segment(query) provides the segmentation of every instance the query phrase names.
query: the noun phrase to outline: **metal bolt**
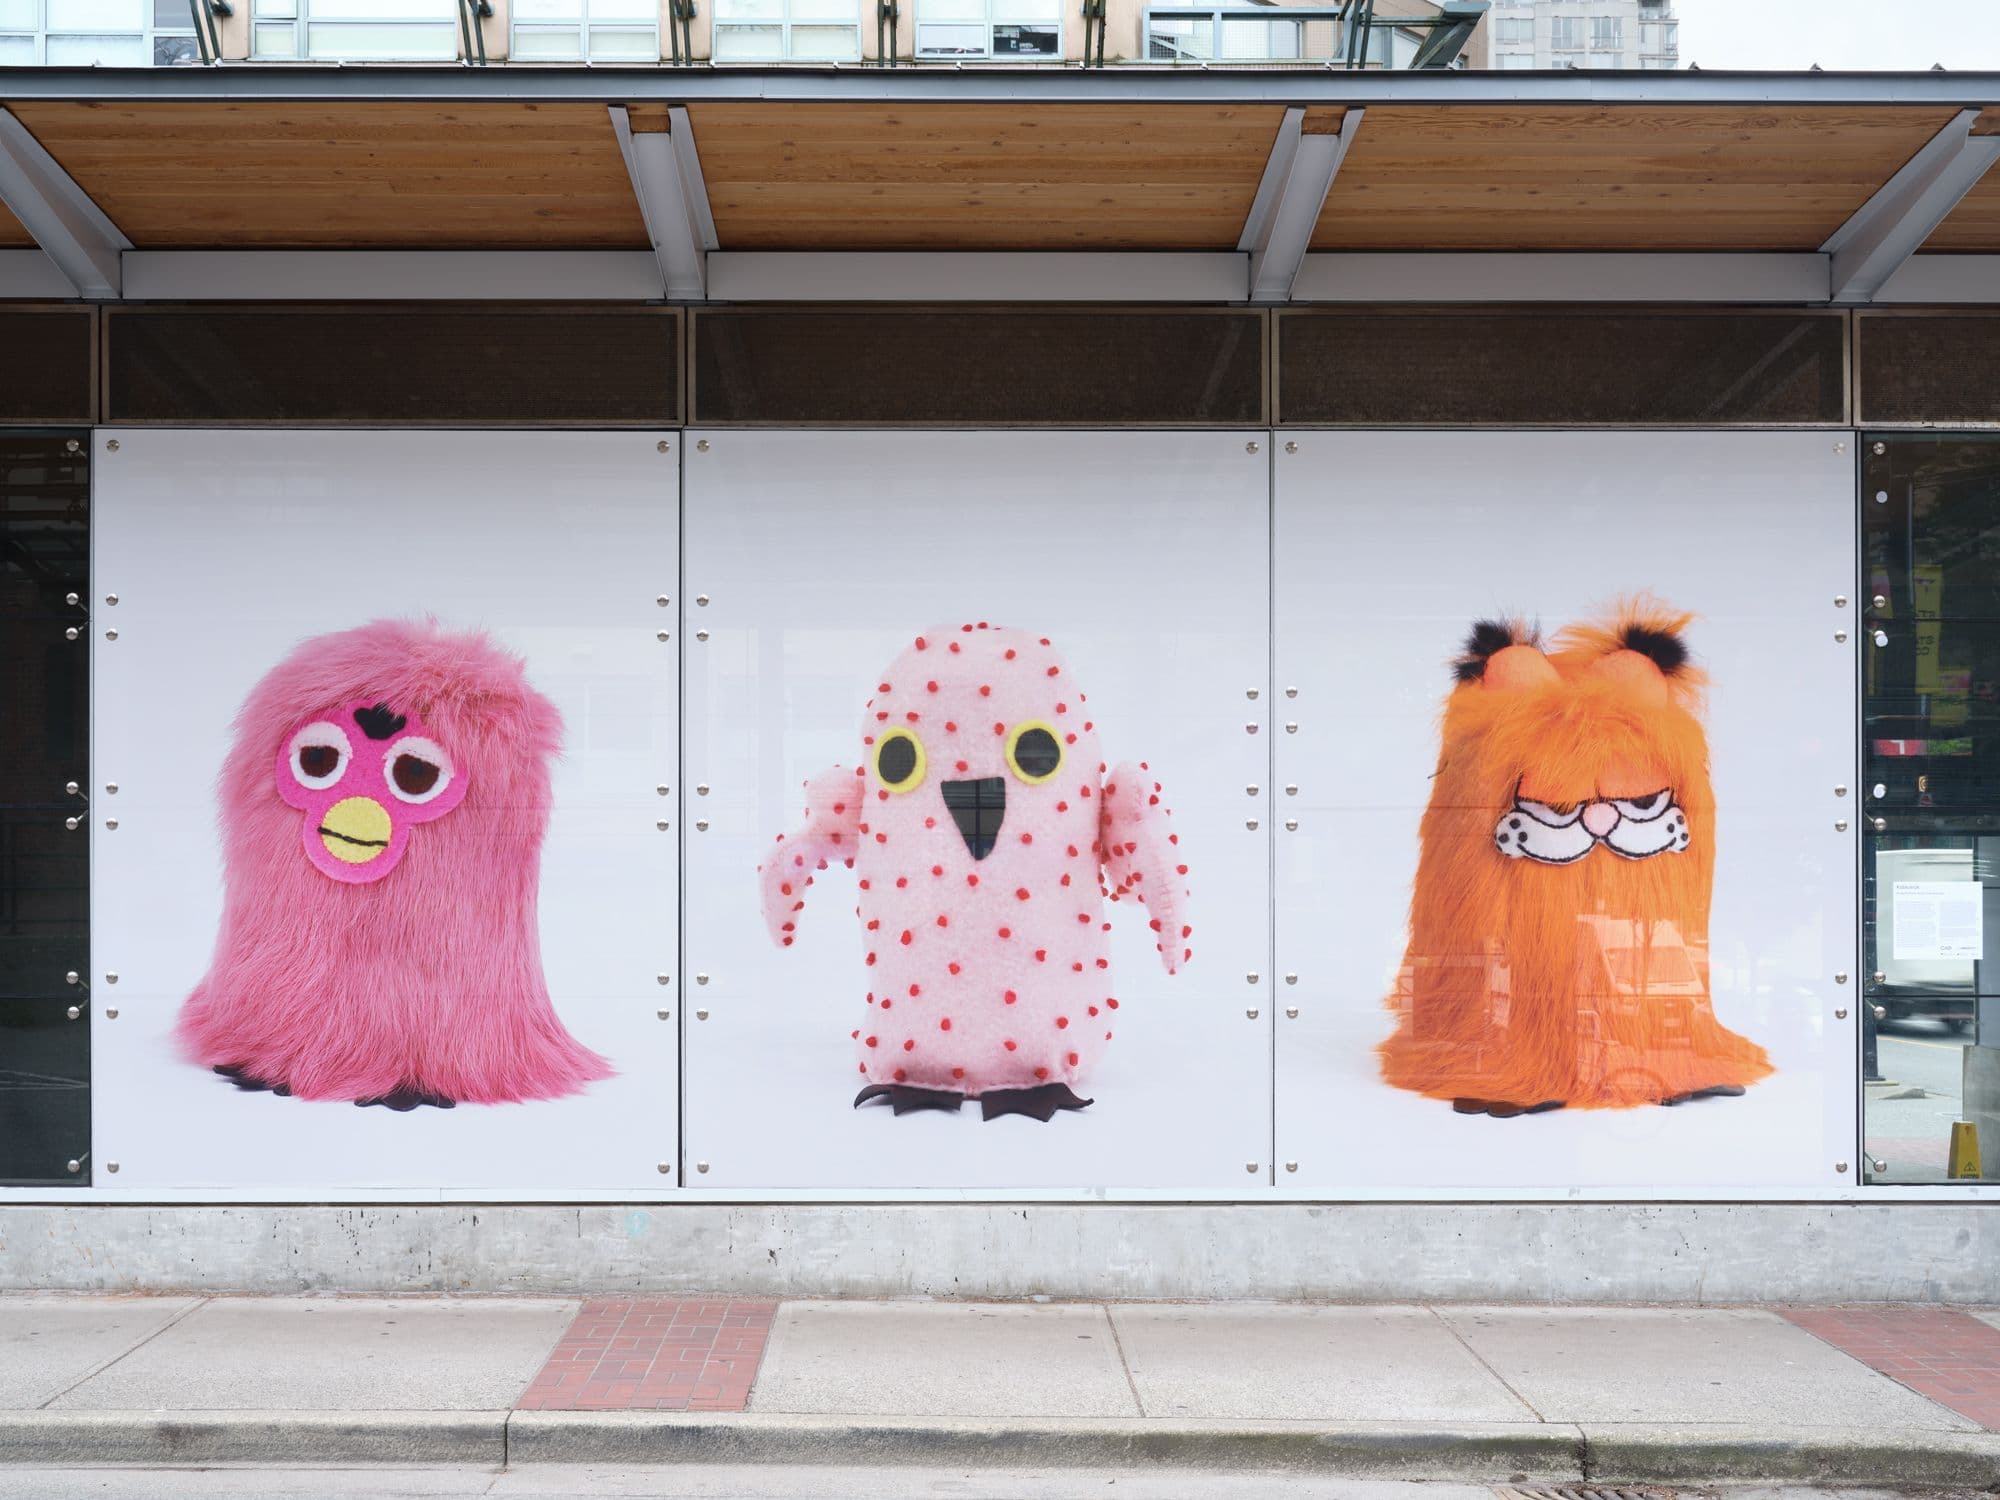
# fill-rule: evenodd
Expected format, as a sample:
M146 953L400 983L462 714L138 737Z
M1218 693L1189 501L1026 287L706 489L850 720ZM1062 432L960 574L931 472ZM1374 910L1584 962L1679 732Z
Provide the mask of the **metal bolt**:
M1834 976L1835 984L1844 985L1849 981L1849 975L1846 971L1837 972Z
M696 789L698 795L705 796L709 794L710 788L708 784L707 783L697 784Z
M1886 831L1886 819L1879 817L1871 818L1871 822L1873 830L1878 833Z
M1296 1173L1299 1165L1297 1161L1289 1161L1285 1163L1285 1170L1289 1173Z
M65 597L67 605L76 606L80 604L80 596L74 592L69 592Z
M120 1164L115 1161L108 1161L106 1164L107 1171L114 1174L118 1172L120 1168Z
M119 975L115 972L109 972L105 975L105 979L108 984L116 985L119 981Z
M1258 734L1259 729L1259 725L1253 721L1245 724L1245 733L1252 735Z
M80 630L76 627L67 627L65 630L65 638L70 641L74 641L80 638Z
M74 781L70 781L65 784L65 792L69 795L78 795L80 792L80 784Z
M72 438L65 441L64 448L67 453L74 454L80 452L81 446L80 442L76 439Z
M706 607L709 603L709 596L702 594L696 596L695 603L700 607Z
M108 794L116 794L119 790L119 785L116 783L107 783L105 789Z
M698 972L695 977L698 985L705 986L709 983L709 977L707 973L703 972Z
M706 452L710 451L710 444L708 440L704 439L699 439L696 445L697 451ZM707 1170L704 1164L703 1170Z
M664 784L656 785L656 794L664 797L670 794L670 787Z
M1834 1163L1834 1170L1840 1174L1846 1174L1849 1170L1849 1164L1844 1161Z
M1878 1022L1887 1020L1887 1013L1884 1007L1877 1005L1871 1007L1874 1019Z
M66 830L74 831L79 827L80 819L73 816L64 818Z
M1287 784L1285 788L1286 795L1295 797L1298 793L1298 786L1295 784Z
M1297 734L1299 726L1296 721L1290 721L1285 724L1285 731L1289 734Z
M1296 699L1299 695L1299 689L1295 686L1288 686L1285 690L1285 696L1289 699Z
M116 606L119 601L119 596L116 593L105 595L105 603L110 606Z
M710 1164L706 1161L697 1161L697 1169L699 1173L706 1174L710 1171ZM705 447L706 443L701 446Z
M1298 451L1298 445L1296 441L1287 441L1285 444L1285 452L1289 454L1296 454Z
M1259 1009L1255 1008L1248 1008L1245 1012L1246 1018L1254 1021L1259 1017L1260 1013Z
M81 978L80 973L76 971L68 971L65 975L65 982L70 985L75 985L79 983Z
M664 832L670 830L670 822L666 820L660 820L656 822L656 830Z
M1887 504L1889 497L1887 490L1878 490L1873 497L1876 504Z
M1259 974L1255 972L1250 972L1246 974L1246 981L1253 986L1259 983Z
M1255 784L1247 784L1245 790L1247 795L1253 797L1257 796L1260 788Z
M1867 1161L1872 1172L1879 1174L1887 1171L1887 1164L1886 1160L1869 1157Z
M1848 789L1845 785L1837 785L1834 789L1834 793L1836 797L1846 797Z
M671 1164L663 1161L658 1163L656 1167L657 1172L662 1175L670 1175L672 1170ZM664 443L660 447L665 448Z
M1878 629L1873 632L1872 638L1875 646L1879 648L1886 647L1889 643L1889 635L1884 631Z
M1835 829L1842 832L1847 831L1849 824L1846 819L1837 819L1834 824Z
M1254 701L1259 697L1259 690L1255 688L1246 689L1246 699Z
M105 638L110 641L114 641L118 639L118 632L114 629L107 629L105 632Z
M710 1012L704 1008L696 1009L696 1018L703 1021L708 1020Z
M109 1007L103 1012L107 1020L114 1020L118 1018L120 1014L119 1009L115 1007Z
M666 631L660 631L656 633L656 639L663 643L670 641L671 637L670 633Z
M66 1164L66 1168L69 1173L75 1174L81 1171L81 1164L79 1160L75 1159L69 1159Z
M669 607L671 603L670 597L664 594L656 597L656 606L664 608Z
M1871 976L1871 982L1878 985L1884 982L1886 976L1883 971L1874 971Z
M67 1008L66 1012L68 1019L73 1020L80 1019L82 1012L80 1006L72 1005Z
M705 642L710 638L710 634L708 630L704 629L699 629L696 633L697 640Z
M1246 1173L1255 1174L1259 1169L1260 1163L1253 1161L1246 1163Z
M1259 453L1260 449L1260 445L1255 441L1246 442L1245 449L1246 453L1252 455Z
M1848 639L1848 632L1843 629L1834 631L1834 638L1837 643L1845 643Z
M671 1019L671 1012L667 1009L660 1009L656 1011L656 1017L661 1021L667 1021Z
M656 983L661 986L666 986L670 984L670 975L666 973L660 973L656 975Z
M1844 1020L1848 1018L1849 1011L1844 1007L1835 1008L1834 1015L1837 1020Z
M1298 981L1298 975L1294 972L1287 972L1284 976L1285 983L1288 985L1296 985Z
M1300 822L1295 818L1287 818L1284 825L1287 831L1297 831Z
M1848 599L1844 594L1835 596L1834 605L1837 608L1843 608L1847 607Z
M698 819L695 825L698 831L707 831L709 827L709 821L705 819Z
M1873 607L1877 609L1885 609L1888 604L1888 600L1886 596L1881 594L1877 594L1872 597L1871 603Z
M117 452L120 448L120 441L115 438L107 440L106 447L106 451L111 452Z
M663 454L670 452L670 444L664 440L656 442L656 451Z
M1295 1006L1285 1007L1285 1014L1288 1019L1297 1019L1300 1012L1298 1007Z
M1881 783L1876 783L1871 788L1871 795L1877 799L1882 799L1887 797L1888 793L1886 785Z
M1254 831L1258 829L1260 822L1256 819L1249 819L1244 823L1247 830Z
M119 824L117 819L114 818L105 820L105 827L109 830L116 830Z
M1883 456L1886 452L1886 444L1881 441L1876 441L1872 446L1872 452L1877 456Z
M1836 441L1833 446L1833 449L1837 454L1844 453L1846 446L1844 441Z

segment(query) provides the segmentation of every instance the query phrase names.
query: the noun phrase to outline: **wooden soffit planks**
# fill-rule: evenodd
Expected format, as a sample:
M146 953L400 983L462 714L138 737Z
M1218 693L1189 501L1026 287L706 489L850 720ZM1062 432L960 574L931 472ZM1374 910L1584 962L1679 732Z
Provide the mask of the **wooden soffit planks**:
M2000 253L2000 164L1987 172L1924 244L1922 250L1929 252ZM2000 135L2000 105L1983 110L1970 132L1975 136Z
M4 206L0 206L0 249L34 248L35 241L25 228Z
M1951 108L1889 106L1868 108L1704 106L1582 106L1484 108L1371 106L1324 207L1311 244L1315 250L1647 250L1812 251L1953 117Z
M645 248L647 236L605 107L590 104L210 103L92 104L49 101L11 106L21 121L139 249L325 247L475 249Z
M690 118L720 242L727 249L1038 250L1110 249L1157 250L1234 249L1284 114L1277 106L1137 105L868 105L716 104L690 106Z

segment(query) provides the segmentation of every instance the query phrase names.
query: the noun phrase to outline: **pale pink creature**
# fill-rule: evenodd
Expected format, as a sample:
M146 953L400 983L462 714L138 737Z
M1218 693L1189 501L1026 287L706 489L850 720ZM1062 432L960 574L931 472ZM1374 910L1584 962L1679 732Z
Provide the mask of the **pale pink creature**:
M225 863L225 910L210 971L185 1002L176 1033L186 1055L250 1089L401 1109L561 1097L611 1073L607 1062L572 1039L552 1008L542 969L537 924L540 849L550 806L550 764L560 748L561 717L527 681L522 663L476 632L449 632L433 622L382 621L305 641L256 685L239 712L219 783Z
M789 947L815 873L843 863L857 872L869 987L863 1024L852 1032L864 1086L855 1104L887 1096L897 1114L916 1108L956 1109L965 1098L981 1098L984 1116L1022 1112L1042 1119L1092 1102L1075 1094L1111 1041L1122 1013L1111 971L1104 897L1144 902L1165 968L1171 975L1190 957L1185 863L1157 782L1142 761L1107 771L1085 701L1047 637L971 623L925 631L881 674L863 719L864 764L833 769L808 781L805 826L785 836L759 872L764 916L774 941Z

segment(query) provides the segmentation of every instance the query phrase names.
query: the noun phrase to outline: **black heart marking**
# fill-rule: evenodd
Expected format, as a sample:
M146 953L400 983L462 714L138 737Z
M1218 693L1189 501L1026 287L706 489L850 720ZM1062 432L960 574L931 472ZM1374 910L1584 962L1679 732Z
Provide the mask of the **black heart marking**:
M371 740L380 741L388 739L403 729L407 723L406 717L392 712L386 703L378 702L372 706L354 710L353 719Z

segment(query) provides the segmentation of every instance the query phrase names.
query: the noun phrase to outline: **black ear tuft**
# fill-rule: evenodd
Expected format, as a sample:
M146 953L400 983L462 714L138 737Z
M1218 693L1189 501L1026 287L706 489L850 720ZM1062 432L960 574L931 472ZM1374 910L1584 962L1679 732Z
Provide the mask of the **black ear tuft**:
M1689 651L1678 634L1633 623L1625 625L1620 635L1620 644L1623 649L1634 651L1652 660L1662 674L1671 678L1689 662Z
M353 716L357 724L371 740L386 740L404 728L407 722L406 717L392 712L386 703L379 702L372 706L355 710Z
M1494 655L1512 645L1537 643L1537 632L1518 621L1479 620L1475 622L1467 636L1462 653L1453 660L1454 679L1461 683L1479 680L1483 677L1487 661Z

